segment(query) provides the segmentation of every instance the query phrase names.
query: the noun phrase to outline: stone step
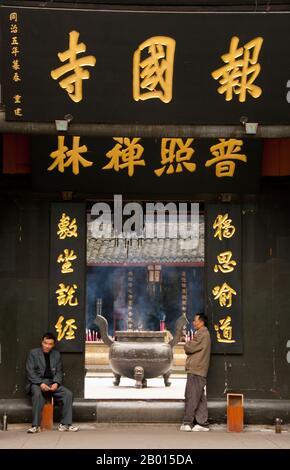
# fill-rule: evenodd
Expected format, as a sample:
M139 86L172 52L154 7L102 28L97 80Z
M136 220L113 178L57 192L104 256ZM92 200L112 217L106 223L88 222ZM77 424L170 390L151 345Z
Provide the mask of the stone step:
M73 406L73 418L75 422L115 423L181 423L183 417L184 407L184 400L95 400L75 399ZM257 399L255 400L245 400L244 404L245 418L245 424L273 424L276 417L282 418L283 423L289 423L290 411L290 400L262 400ZM31 405L29 399L0 399L0 417L6 412L8 416L8 423L31 423ZM208 401L209 417L209 422L218 424L226 422L226 399L212 399ZM56 408L55 419L57 423L58 418L58 411Z

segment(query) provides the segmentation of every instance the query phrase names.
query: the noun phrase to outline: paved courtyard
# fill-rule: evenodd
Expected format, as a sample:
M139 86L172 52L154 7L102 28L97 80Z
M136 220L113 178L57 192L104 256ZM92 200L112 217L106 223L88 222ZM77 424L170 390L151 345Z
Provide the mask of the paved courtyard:
M147 380L147 388L137 389L135 387L135 381L126 377L122 377L119 386L113 386L114 376L110 373L106 374L90 373L85 380L85 398L88 399L183 399L186 381L186 375L173 375L170 377L171 387L165 387L163 379L160 377Z
M204 433L193 432L187 433L180 432L178 425L150 424L146 425L110 424L81 424L79 433L61 433L55 430L32 435L26 433L27 425L17 424L10 425L7 432L0 431L0 449L290 449L290 426L284 426L282 434L275 434L274 428L270 426L246 426L244 433L227 433L224 425L213 425L210 432Z

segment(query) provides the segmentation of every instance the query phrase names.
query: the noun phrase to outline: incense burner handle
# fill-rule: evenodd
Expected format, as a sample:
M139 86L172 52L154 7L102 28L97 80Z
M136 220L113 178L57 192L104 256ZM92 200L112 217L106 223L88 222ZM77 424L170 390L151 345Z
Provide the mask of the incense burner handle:
M108 324L107 319L100 315L97 315L95 319L95 323L98 327L100 331L101 337L101 338L106 345L111 346L114 342L110 336L108 334Z
M189 323L187 317L183 315L177 319L177 320L175 324L175 333L169 344L171 347L172 348L178 343L183 333L184 326L188 324Z

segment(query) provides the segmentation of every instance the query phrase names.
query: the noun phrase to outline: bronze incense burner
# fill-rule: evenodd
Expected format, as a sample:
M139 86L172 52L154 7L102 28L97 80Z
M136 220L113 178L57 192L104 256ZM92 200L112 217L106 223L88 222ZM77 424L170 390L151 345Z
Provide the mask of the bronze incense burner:
M183 329L187 322L186 316L182 316L177 320L175 334L169 342L165 342L167 334L165 331L116 331L116 339L114 342L108 335L108 324L106 319L98 314L95 321L100 330L102 340L110 347L109 354L109 361L115 377L114 385L119 385L122 376L135 379L135 387L140 388L147 386L147 379L163 376L165 386L170 386L169 378L173 360L173 348L178 342L183 333Z

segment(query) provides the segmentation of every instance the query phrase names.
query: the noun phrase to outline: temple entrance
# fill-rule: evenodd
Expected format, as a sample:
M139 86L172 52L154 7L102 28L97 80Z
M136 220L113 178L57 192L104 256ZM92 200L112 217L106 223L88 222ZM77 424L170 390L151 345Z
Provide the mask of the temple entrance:
M184 329L183 341L189 340L193 334L191 323L195 312L204 311L204 215L199 213L199 238L194 247L181 237L172 238L166 237L161 239L141 237L122 239L113 236L109 238L95 238L93 228L94 218L88 214L87 223L87 303L86 328L86 361L85 398L94 398L142 398L183 398L185 381L184 367L185 357L182 341L176 344L173 350L173 367L170 380L171 386L165 387L161 376L148 379L147 387L132 394L136 383L130 378L122 377L119 386L113 385L113 376L109 361L109 346L104 343L101 332L95 322L96 315L102 315L108 323L108 334L113 340L117 339L118 331L126 332L164 332L164 341L168 343L174 334L176 321L182 315L187 317L189 323Z

